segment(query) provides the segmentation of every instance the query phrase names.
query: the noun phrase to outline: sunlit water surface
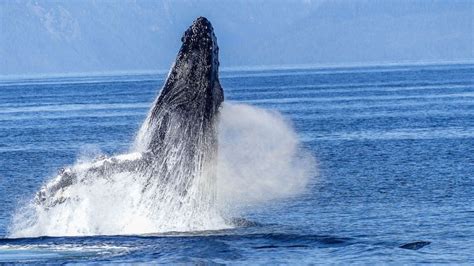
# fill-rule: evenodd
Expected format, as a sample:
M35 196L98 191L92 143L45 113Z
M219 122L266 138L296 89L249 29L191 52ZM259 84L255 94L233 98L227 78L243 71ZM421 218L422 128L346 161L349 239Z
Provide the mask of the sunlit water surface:
M82 154L95 149L114 155L128 149L165 76L145 75L0 80L0 258L0 262L131 262L198 263L203 262L226 263L330 263L367 262L419 263L426 262L474 263L474 65L426 65L381 67L222 72L221 82L228 102L244 103L278 111L291 120L304 146L317 158L319 174L311 179L305 192L293 197L245 209L243 217L252 222L238 228L228 230L125 236L51 237L7 239L12 216L60 167L73 164ZM431 243L418 250L403 249L398 246L415 241L427 241Z

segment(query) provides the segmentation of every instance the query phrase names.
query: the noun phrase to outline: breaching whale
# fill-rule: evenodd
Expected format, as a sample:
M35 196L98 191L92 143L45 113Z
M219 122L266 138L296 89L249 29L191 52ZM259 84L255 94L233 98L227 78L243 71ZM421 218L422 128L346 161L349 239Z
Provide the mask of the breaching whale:
M224 99L223 90L220 84L218 74L219 65L218 56L219 50L211 23L205 17L198 17L186 31L182 39L182 45L160 93L154 102L138 133L131 153L112 157L102 157L93 162L60 170L58 176L42 187L35 197L35 203L47 209L70 200L69 188L79 183L90 183L99 177L113 183L116 176L126 174L137 180L142 186L143 194L151 195L146 204L151 205L153 200L169 201L170 205L174 203L181 206L186 204L186 194L190 193L199 194L198 190L213 183L207 181L215 179L217 150L217 126L219 109ZM211 201L214 195L199 195L201 201ZM170 190L174 191L174 196L170 198Z

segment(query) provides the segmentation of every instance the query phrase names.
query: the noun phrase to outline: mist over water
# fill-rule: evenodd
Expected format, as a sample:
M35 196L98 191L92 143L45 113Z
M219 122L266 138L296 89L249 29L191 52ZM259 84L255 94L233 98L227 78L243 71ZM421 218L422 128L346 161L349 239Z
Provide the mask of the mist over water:
M217 178L210 175L195 176L184 197L176 187L184 172L178 170L171 178L177 179L166 182L159 178L152 179L159 184L151 184L157 189L144 189L149 186L147 175L139 171L128 170L108 173L95 173L91 176L90 169L120 163L134 162L142 157L142 147L135 142L130 153L106 158L97 147L84 147L81 151L76 163L64 170L77 173L79 181L61 189L57 193L48 195L50 201L59 203L45 206L33 200L17 211L10 226L10 237L102 235L138 234L208 230L216 230L235 227L231 219L238 217L241 211L275 199L291 196L303 191L309 179L315 173L314 158L302 149L297 136L290 123L278 113L247 105L225 103L221 109L218 128L218 156L214 165L217 165ZM47 182L46 187L52 187L60 182L60 174ZM137 136L137 140L145 138L147 134L142 128Z

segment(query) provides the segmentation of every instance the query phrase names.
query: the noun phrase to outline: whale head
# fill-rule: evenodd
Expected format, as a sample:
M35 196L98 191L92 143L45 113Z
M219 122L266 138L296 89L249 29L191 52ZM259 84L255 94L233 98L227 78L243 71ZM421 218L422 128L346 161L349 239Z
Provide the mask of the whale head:
M183 141L187 140L197 142L204 135L208 134L215 135L213 127L220 107L224 99L223 91L220 84L218 75L219 63L218 56L219 50L213 28L208 19L199 16L185 32L181 39L182 45L160 94L155 101L147 119L147 130L155 133L143 143L148 143L148 150L156 151L162 147L165 142L167 146L174 141Z
M154 107L153 113L161 109L159 105L166 105L166 108L181 112L191 111L200 113L207 118L212 118L223 100L223 91L219 83L218 72L219 65L218 56L219 49L217 43L211 23L205 17L198 17L186 31L181 39L182 45L175 62L168 76L159 98Z

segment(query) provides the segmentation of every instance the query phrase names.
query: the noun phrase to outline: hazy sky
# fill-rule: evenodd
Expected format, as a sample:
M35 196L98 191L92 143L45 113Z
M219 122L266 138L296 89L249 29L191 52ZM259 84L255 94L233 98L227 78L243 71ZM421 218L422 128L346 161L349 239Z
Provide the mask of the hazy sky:
M50 73L160 70L169 69L180 46L180 38L184 31L197 16L207 16L214 25L221 53L221 63L222 67L307 64L320 65L363 64L393 62L474 61L474 1L458 1L454 0L438 1L369 0L351 1L297 0L275 1L210 1L185 0L177 1L125 0L121 1L89 0L79 1L1 0L0 5L0 75L16 75Z

